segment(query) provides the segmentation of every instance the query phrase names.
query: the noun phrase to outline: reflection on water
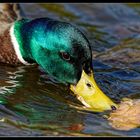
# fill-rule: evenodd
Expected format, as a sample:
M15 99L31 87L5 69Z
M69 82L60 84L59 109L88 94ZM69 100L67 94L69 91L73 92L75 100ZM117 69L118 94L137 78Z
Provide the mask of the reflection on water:
M120 131L113 129L103 117L106 112L102 113L87 112L76 108L81 106L81 105L70 92L66 86L55 82L44 73L36 66L32 66L12 67L1 64L0 69L0 124L0 135L10 135L41 136L45 135L78 136L140 136L140 129L138 128L128 131ZM67 21L78 26L82 31L86 33L92 46L93 54L93 66L95 74L95 78L101 89L116 102L119 102L121 98L125 97L136 98L140 98L140 55L140 40L139 31L140 13L139 11L140 5L130 4L66 4L35 4L21 4L21 8L25 15L31 18L42 17L46 16Z

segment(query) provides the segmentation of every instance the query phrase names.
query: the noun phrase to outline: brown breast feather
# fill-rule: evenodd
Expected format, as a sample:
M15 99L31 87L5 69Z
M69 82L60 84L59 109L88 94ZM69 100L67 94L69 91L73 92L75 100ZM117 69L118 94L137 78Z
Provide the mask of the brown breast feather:
M22 63L18 60L17 56L13 47L13 45L11 41L10 33L8 32L10 32L10 28L8 28L8 29L4 31L4 33L0 35L0 63L4 63L14 65L21 65Z

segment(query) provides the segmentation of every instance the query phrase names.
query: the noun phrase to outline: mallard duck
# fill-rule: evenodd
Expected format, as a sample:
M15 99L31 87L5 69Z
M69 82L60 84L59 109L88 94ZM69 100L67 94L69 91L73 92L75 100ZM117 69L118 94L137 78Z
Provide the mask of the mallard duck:
M19 15L19 9L13 8L17 4L1 4L0 8L1 8L0 22L3 27L0 31L0 43L1 41L0 50L0 62L9 64L14 65L30 65L35 63L39 65L42 69L56 80L62 83L70 85L70 89L77 95L79 100L88 108L93 108L100 111L109 110L116 107L116 104L99 89L95 81L93 76L92 59L92 53L89 41L86 37L78 28L71 24L63 21L59 21L54 19L48 18L25 19L21 19Z

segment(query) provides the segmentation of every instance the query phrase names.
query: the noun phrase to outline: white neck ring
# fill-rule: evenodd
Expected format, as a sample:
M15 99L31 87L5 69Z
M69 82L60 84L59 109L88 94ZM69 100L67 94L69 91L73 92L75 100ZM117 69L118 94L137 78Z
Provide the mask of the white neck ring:
M14 24L13 24L10 29L10 33L11 41L13 45L13 47L20 62L24 64L25 65L32 65L24 60L20 51L20 47L15 36L14 31Z

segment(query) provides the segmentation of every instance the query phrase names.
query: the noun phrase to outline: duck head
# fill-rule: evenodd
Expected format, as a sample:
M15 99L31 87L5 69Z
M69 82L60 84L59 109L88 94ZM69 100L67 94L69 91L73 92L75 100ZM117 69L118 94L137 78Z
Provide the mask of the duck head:
M29 20L23 20L17 21L14 25L14 34L20 47L20 51L24 60L28 62L34 62L38 63L44 70L46 72L55 79L62 83L71 85L71 90L79 96L82 96L82 103L83 100L89 104L83 96L84 94L88 96L91 95L88 90L84 90L85 88L89 89L89 83L94 88L90 88L90 92L93 94L92 99L94 99L94 94L96 98L95 104L96 108L100 108L102 110L107 110L111 109L112 104L114 106L116 105L97 87L96 82L93 82L94 78L93 76L92 59L92 53L90 45L88 40L82 32L74 26L69 23L64 22L51 19L47 18L39 18L41 19ZM76 89L80 86L82 91ZM90 107L94 107L94 103L91 104ZM84 92L83 95L79 93ZM91 78L85 78L89 76ZM79 81L82 81L79 85Z

